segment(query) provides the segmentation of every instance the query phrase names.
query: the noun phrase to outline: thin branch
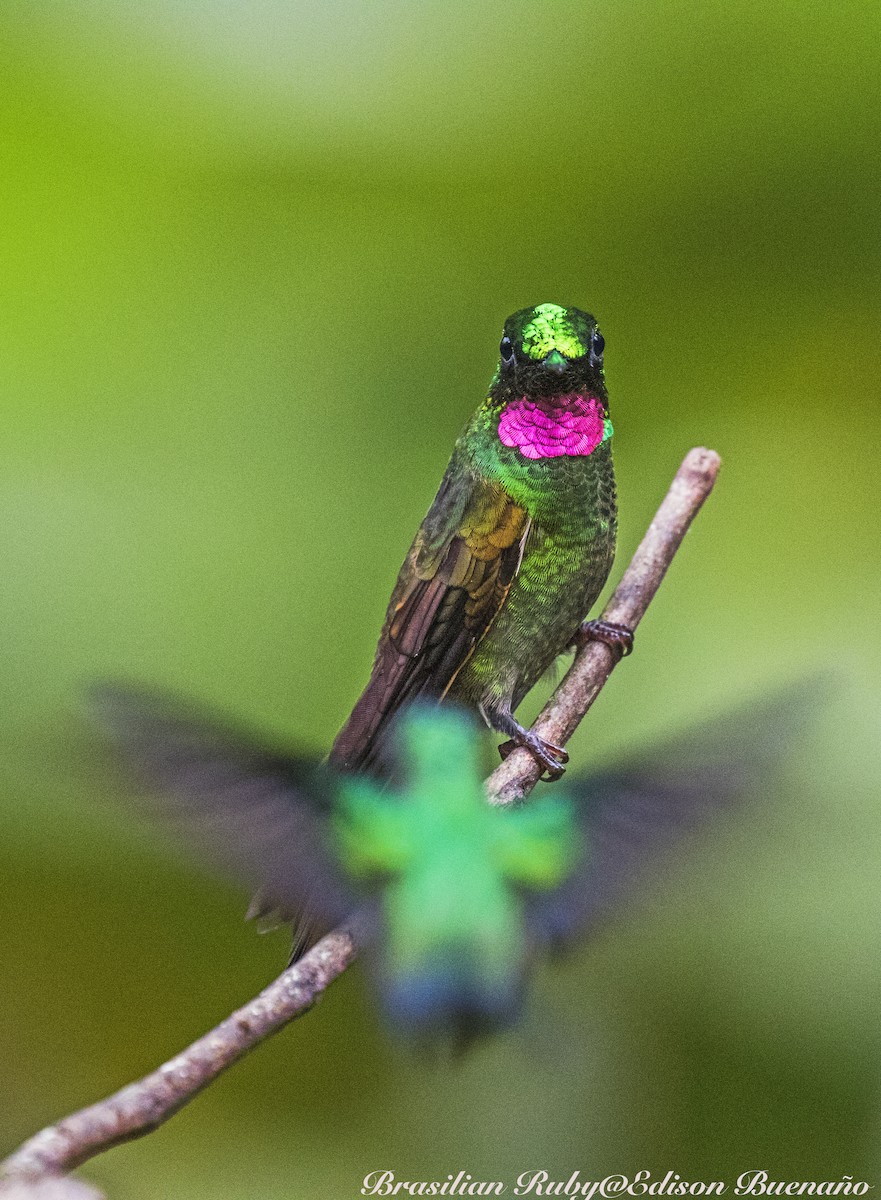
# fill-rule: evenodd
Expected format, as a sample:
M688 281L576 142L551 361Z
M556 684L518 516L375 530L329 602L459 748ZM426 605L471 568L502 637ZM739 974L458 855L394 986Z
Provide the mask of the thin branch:
M61 1176L106 1149L154 1130L252 1048L314 1005L328 985L350 965L357 953L355 926L330 933L253 1000L157 1070L102 1101L65 1118L32 1137L0 1165L0 1196L51 1200L45 1187L53 1180L61 1187ZM635 628L656 592L690 524L711 491L720 467L719 455L707 449L694 449L687 455L653 521L601 617L605 620ZM590 707L614 667L613 654L603 643L591 642L581 649L533 728L545 739L564 745ZM539 768L527 751L515 750L487 781L489 799L498 804L511 804L527 795L538 780ZM65 1181L72 1190L50 1193L59 1200L89 1195L84 1186Z
M266 1038L312 1007L327 987L351 964L356 954L354 938L342 928L327 935L261 993L209 1032L156 1070L105 1099L67 1117L33 1136L2 1164L0 1195L5 1195L5 1180L34 1180L62 1175L100 1152L154 1130L228 1068Z
M644 615L688 529L714 486L721 464L720 456L712 450L695 447L685 458L652 522L601 616L602 620L635 629ZM616 665L616 657L606 644L593 640L579 650L569 670L531 728L543 739L557 745L565 745L591 706ZM525 749L520 748L513 751L487 780L488 796L492 803L503 805L519 801L532 791L542 772L533 756Z

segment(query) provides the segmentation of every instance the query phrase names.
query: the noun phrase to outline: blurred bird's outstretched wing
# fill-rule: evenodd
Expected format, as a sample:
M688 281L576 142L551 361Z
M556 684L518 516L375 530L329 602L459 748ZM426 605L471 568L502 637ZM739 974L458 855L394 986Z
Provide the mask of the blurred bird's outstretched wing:
M171 695L121 684L105 684L93 691L91 708L137 782L150 794L150 810L201 855L257 892L248 915L273 914L308 931L310 941L352 913L359 901L336 864L326 831L335 790L334 777L315 760L279 753L213 715L202 713Z
M578 806L583 845L577 868L558 889L528 898L528 916L536 939L560 944L586 934L664 866L696 831L717 813L732 808L760 789L808 721L826 690L816 682L810 681L779 692L762 701L713 720L599 773L572 778L566 789Z

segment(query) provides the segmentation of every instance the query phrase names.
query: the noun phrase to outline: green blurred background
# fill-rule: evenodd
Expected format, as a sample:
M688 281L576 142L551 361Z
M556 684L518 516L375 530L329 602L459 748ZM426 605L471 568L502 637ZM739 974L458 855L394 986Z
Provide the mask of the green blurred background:
M43 1124L151 1069L262 986L283 964L287 940L242 926L243 895L203 875L92 783L74 717L84 683L120 673L186 690L301 745L325 749L364 682L392 581L457 435L492 373L502 319L521 306L550 299L596 311L606 338L621 502L620 571L686 449L704 443L723 453L724 474L640 632L639 651L615 677L574 744L576 762L598 760L818 666L845 668L837 701L779 789L715 830L652 900L540 980L525 1025L451 1067L411 1058L388 1044L357 970L334 986L319 1009L259 1050L157 1134L96 1160L86 1171L115 1197L349 1198L374 1168L421 1180L460 1170L507 1181L526 1168L590 1176L645 1168L716 1180L759 1166L787 1180L881 1175L879 683L879 183L881 7L862 2L611 0L607 3L331 2L49 0L0 8L0 615L3 700L0 739L0 1144L8 1148Z

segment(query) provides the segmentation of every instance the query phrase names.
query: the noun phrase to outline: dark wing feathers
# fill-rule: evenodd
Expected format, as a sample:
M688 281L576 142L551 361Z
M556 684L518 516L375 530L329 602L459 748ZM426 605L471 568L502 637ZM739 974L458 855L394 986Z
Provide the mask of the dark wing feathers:
M356 903L327 846L325 832L334 790L333 778L313 760L281 755L213 716L203 717L171 696L114 683L94 690L91 709L140 786L150 792L152 810L194 849L257 892L250 915L276 914L283 920L313 921L319 933L351 913Z
M573 779L566 787L579 806L585 851L575 873L555 892L536 895L529 903L531 925L538 939L560 942L585 934L652 873L675 855L677 849L718 811L733 808L768 780L777 764L817 707L825 689L810 681L778 693L764 701L710 722L606 771Z
M336 739L329 760L338 769L353 770L374 766L381 751L379 745L390 719L404 704L422 696L443 696L495 619L518 572L529 527L528 514L498 486L465 473L460 476L455 458L412 545L393 592L368 685Z

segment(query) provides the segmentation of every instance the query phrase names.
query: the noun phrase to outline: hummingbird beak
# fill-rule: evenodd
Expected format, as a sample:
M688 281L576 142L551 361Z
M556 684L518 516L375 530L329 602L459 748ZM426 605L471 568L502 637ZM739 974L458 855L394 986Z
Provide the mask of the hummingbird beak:
M560 375L564 372L568 364L567 360L558 350L552 350L542 361L542 366L555 374Z

